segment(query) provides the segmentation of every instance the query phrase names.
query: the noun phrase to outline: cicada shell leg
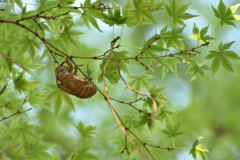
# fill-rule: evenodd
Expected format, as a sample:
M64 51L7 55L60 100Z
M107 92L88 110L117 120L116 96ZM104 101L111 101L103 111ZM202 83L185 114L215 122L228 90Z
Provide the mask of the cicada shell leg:
M66 62L64 60L59 66L64 66L62 65Z
M65 61L69 67L68 70L70 72L72 72L73 68L73 66L71 62L67 59L65 60L67 61Z
M82 65L76 65L74 66L74 70L73 74L77 75L78 66L84 66Z

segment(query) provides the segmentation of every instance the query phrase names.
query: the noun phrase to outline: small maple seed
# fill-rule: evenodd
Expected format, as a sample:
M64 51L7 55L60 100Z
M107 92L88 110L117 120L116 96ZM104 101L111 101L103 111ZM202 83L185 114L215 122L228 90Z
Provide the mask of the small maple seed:
M71 71L73 71L73 67L72 63L68 60L67 60L63 62L58 66L57 66L55 70L56 78L56 82L59 88L65 92L66 92L79 98L80 98L84 99L89 98L96 94L97 90L97 86L92 82L87 80L87 78L83 78L76 75L77 71L77 66L74 67L74 72ZM63 66L64 63L67 63L68 67Z

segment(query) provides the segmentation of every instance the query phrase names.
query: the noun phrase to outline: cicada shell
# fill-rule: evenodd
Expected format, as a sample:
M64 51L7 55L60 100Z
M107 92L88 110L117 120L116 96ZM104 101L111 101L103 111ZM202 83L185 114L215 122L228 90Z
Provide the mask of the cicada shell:
M89 98L96 94L97 91L97 87L93 82L89 81L85 78L80 77L76 75L76 68L75 66L75 71L73 74L73 67L70 61L67 60L63 62L55 69L56 77L56 79L58 87L65 92L66 92L79 98L80 98L84 99ZM66 67L62 65L66 62L67 63L69 67Z

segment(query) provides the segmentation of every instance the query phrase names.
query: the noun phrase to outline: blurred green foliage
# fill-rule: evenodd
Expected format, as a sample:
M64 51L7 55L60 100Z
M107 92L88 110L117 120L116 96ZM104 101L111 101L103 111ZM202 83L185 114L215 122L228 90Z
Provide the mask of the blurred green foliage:
M230 159L235 160L240 159L240 142L239 138L240 132L239 116L240 110L240 77L239 51L240 39L240 12L238 8L240 4L238 0L227 1L223 0L210 2L185 0L180 2L176 0L162 1L155 0L95 1L86 0L80 3L73 0L58 1L44 0L29 3L24 1L5 0L0 2L0 142L0 160L38 160L43 159L50 160L129 159L185 159L214 159L221 160ZM114 120L117 116L113 116L104 96L99 92L90 99L79 99L63 92L57 88L54 69L57 65L54 61L63 62L66 57L72 58L76 64L84 64L80 68L83 72L87 72L102 93L106 94L104 88L104 77L107 84L109 96L117 100L111 102L122 121L126 132L132 138L127 140ZM154 113L153 100L130 91L121 80L118 74L118 67L115 62L107 59L110 52L110 42L120 34L120 47L116 47L110 58L121 58L118 62L123 77L131 87L152 96L156 100L157 108L154 120L150 115ZM104 67L108 60L107 73L103 74Z

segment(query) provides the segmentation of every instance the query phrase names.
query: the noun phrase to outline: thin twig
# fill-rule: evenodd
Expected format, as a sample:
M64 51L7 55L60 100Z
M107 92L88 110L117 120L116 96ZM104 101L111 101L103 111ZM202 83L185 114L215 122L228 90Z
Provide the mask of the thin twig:
M5 84L0 92L0 95L3 94L3 93L6 89L7 88L7 84Z
M1 119L0 120L1 121L2 121L11 117L17 114L23 113L31 110L33 108L26 109L28 110L20 111L22 108L22 107L25 103L28 97L26 96L22 104L18 110L17 112L13 113L13 114L6 117L4 117Z
M62 54L67 57L70 57L68 54L59 49L49 42L43 37L41 36L36 32L26 26L22 24L17 20L17 21L6 20L0 19L0 24L1 22L6 23L8 23L17 25L31 32L32 33L42 41L45 45L49 45L50 46Z
M145 94L139 91L134 89L130 86L128 84L124 79L121 74L120 66L117 59L116 60L116 56L113 51L112 49L111 51L114 57L117 68L118 69L118 73L120 77L127 87L131 90L140 95L148 97L152 101L153 105L152 117L154 121L156 118L157 108L157 104L154 98L149 94ZM119 36L115 38L111 43L111 48L113 48L115 43L116 43L116 41L120 38Z
M178 148L172 147L162 147L158 145L154 145L146 143L143 144L157 148L164 149L165 149L170 151L176 149Z
M81 135L80 139L79 139L77 144L72 154L71 159L72 160L73 160L76 154L78 146L79 146L82 138L82 137Z
M42 11L34 15L26 17L19 19L19 21L21 21L29 19L35 19L41 14L47 11L51 10L55 8L60 8L62 3L65 3L63 2L67 0L62 0L60 3L55 6L52 7Z
M142 97L141 97L138 99L132 102L126 102L122 101L109 97L109 99L115 101L119 103L126 104L130 106L136 110L140 113L144 113L146 115L150 116L151 114L151 113L143 111L144 110L139 109L133 105L131 104L136 102L142 100ZM98 92L106 99L106 95L99 89L98 88Z
M4 57L8 59L23 69L27 71L29 70L23 66L10 57L2 52L0 50L0 54L4 56Z
M112 108L115 114L115 115L119 120L124 128L123 132L125 137L130 141L130 143L134 144L133 145L145 159L149 159L148 157L142 150L133 140L126 131L129 131L133 136L139 140L139 138L141 143L142 141L142 140L128 128L122 120L120 116L118 114L114 108ZM147 151L153 160L155 160L155 159L151 153L150 153L148 149L147 150L145 145L144 147ZM122 130L121 127L120 129ZM126 145L125 147L127 147Z
M186 50L177 52L175 53L170 53L165 55L149 57L137 57L137 59L153 59L169 57L174 57L174 56L183 54L184 55L196 55L194 54L189 53L192 52L200 54L202 52L196 51L196 49L206 46L210 44L208 41L207 43L205 43L191 49ZM123 57L109 58L103 57L105 58L98 58L106 54L106 52L105 53L99 56L89 57L75 56L71 56L71 58L77 58L86 59L103 60L109 59L110 60L124 60L131 59L135 60L136 58L136 56L132 57ZM117 47L115 45L114 49L115 48L121 47L121 45ZM111 50L106 51L109 52Z
M108 66L109 59L113 51L112 46L113 46L113 42L114 43L119 39L114 39L111 43L111 50L109 56L108 54L108 59L106 59L106 62L103 68L103 75L104 89L106 93L105 100L106 100L113 115L115 120L119 127L119 128L127 139L131 142L140 153L144 158L149 159L144 153L135 143L130 137L127 133L126 131L126 127L124 123L118 114L113 107L110 101L110 99L108 91L108 87L105 79L106 70L107 64Z

